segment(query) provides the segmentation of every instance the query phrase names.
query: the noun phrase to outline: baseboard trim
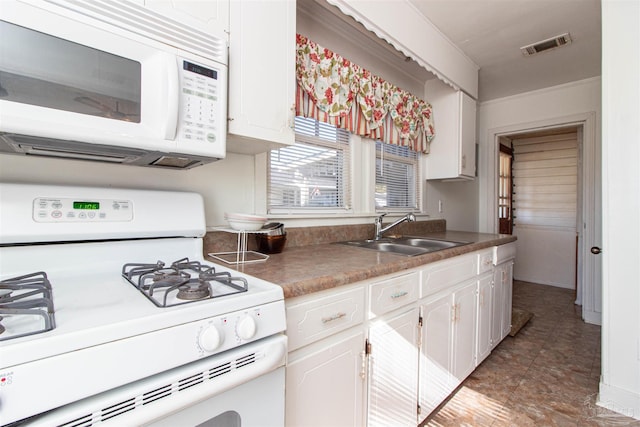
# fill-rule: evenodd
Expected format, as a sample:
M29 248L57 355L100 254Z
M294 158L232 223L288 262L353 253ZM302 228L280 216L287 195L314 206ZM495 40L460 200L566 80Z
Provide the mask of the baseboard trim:
M582 313L583 319L586 323L598 325L602 326L602 313L593 311L584 311L584 309Z
M623 389L600 382L599 389L599 394L596 403L599 406L615 412L624 416L634 418L640 420L640 393L628 391Z

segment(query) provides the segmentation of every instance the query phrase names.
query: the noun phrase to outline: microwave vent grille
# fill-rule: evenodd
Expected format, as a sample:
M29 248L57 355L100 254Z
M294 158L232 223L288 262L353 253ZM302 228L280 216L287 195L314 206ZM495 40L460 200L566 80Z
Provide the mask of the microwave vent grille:
M227 66L227 46L224 40L170 18L127 0L45 0L49 3L62 7L71 11L147 38L153 39L185 51L209 58Z

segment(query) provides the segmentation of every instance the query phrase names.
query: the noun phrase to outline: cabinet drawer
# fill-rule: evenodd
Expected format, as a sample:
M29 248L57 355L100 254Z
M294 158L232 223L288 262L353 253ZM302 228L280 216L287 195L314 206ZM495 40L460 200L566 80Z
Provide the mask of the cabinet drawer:
M479 275L486 272L490 271L493 267L494 252L492 247L492 249L482 252L478 254L478 270L477 274Z
M378 316L386 313L415 301L418 299L419 281L420 278L418 272L411 273L381 281L370 285L370 311L373 315Z
M507 260L514 259L516 255L516 242L511 242L506 244L494 247L493 250L493 264L497 265Z
M288 344L290 352L294 350L363 322L364 318L364 288L361 287L344 292L334 294L298 304L294 304L286 308Z
M466 279L476 276L478 269L478 255L475 253L456 257L433 264L422 271L421 294L422 298L459 283Z

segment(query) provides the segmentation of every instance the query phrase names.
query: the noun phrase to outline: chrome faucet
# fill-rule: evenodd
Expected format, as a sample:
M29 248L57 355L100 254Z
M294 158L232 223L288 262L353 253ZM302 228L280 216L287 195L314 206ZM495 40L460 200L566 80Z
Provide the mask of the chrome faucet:
M381 215L375 219L375 235L374 239L379 241L382 237L382 234L387 231L391 229L401 223L405 221L412 222L416 220L414 213L409 213L403 217L392 223L383 228L382 223L383 218L387 213Z

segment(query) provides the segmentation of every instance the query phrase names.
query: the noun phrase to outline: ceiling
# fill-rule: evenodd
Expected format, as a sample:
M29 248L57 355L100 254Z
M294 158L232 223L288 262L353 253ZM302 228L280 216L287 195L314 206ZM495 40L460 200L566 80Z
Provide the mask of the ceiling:
M601 15L600 0L408 0L472 60L479 66L479 101L485 101L601 75ZM573 43L527 57L522 54L520 47L541 41L569 31Z

